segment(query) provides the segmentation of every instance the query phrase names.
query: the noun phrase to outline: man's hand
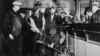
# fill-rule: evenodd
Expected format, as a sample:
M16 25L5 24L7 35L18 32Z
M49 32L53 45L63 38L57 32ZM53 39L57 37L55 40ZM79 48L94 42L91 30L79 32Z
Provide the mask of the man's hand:
M37 42L39 43L43 43L43 41L38 40Z
M51 46L52 48L54 45L54 43L52 43Z
M48 47L52 48L50 44L48 44Z
M63 43L65 39L63 38L60 39L60 44L62 44Z
M60 39L60 43L61 45L64 41L66 37L64 33L64 32L61 31L60 34L61 38Z
M40 34L42 36L43 35L42 31L38 30L36 32Z
M12 34L9 34L9 38L12 40L14 40L14 38Z
M53 48L54 44L53 42L52 44L48 44L48 47Z

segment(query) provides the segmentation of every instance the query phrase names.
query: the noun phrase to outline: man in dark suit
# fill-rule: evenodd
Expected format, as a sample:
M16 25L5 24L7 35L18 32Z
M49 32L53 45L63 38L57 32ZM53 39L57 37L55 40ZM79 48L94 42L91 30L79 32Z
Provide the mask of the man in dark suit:
M92 12L89 12L87 13L90 18L90 23L100 23L100 13L99 2L93 2L92 5Z
M57 18L57 15L55 14L55 8L52 8L52 7L51 8L47 8L48 11L45 12L45 20L46 20L45 30L46 30L46 37L45 40L44 40L46 44L48 44L48 47L51 47L51 48L56 48L57 44L59 42L59 33L58 34L57 27L56 27L56 18ZM45 49L46 50L46 54L47 56L54 56L55 55L55 51L51 49L48 48ZM48 53L49 53L49 54ZM48 54L48 55L47 54Z
M39 39L40 41L43 33L45 23L44 14L45 9L44 8L40 8L41 5L39 4L36 4L36 7L32 9L34 10L30 11L32 14L30 18L29 18L31 29L34 35L33 39L35 40L32 41L33 45L34 48L33 48L35 55L41 56L40 55L40 49L39 51L40 46L37 45L37 42ZM37 2L39 3L39 1Z
M45 18L46 22L45 20L46 24L45 26L46 30L46 34L48 34L51 28L56 28L56 24L55 20L56 16L55 13L55 9L53 8L49 10L50 11L46 13Z

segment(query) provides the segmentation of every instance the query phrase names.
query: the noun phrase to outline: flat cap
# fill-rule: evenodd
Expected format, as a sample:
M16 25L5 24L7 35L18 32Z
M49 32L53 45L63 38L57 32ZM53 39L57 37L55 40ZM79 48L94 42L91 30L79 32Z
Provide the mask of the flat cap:
M18 6L22 5L22 3L18 1L15 1L11 4Z
M50 30L49 34L53 35L57 33L57 30L54 28L50 29Z

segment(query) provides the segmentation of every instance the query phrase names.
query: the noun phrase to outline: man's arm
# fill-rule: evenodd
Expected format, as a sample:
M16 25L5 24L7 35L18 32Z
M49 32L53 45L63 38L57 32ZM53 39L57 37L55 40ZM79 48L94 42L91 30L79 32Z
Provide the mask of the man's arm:
M35 32L42 34L37 27L33 19L31 18L29 18L31 23L30 22L31 29L34 33Z
M45 28L45 21L44 14L42 18L42 22L43 26L42 24L42 30L46 29Z

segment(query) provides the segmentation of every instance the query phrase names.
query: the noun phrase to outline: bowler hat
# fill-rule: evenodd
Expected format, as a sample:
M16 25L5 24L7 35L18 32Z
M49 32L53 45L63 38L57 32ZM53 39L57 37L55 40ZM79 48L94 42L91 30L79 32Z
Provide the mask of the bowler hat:
M99 2L93 2L92 5L94 5L99 6Z

